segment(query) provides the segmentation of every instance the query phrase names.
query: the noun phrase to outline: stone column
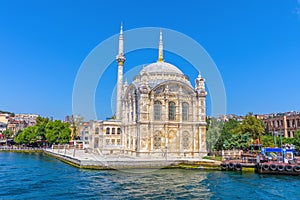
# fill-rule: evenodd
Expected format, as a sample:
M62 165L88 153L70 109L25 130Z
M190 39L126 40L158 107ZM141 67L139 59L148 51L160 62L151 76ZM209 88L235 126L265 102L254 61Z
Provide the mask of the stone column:
M133 120L132 117L132 110L133 112L132 108L133 110L132 105L132 99L130 95L129 97L129 101L128 104L129 102L128 108L129 106L129 119L128 120L130 124Z
M136 103L136 99L134 95L132 99L133 103L133 122L136 122L137 118L136 113L136 106L137 108Z
M283 117L284 127L284 137L288 137L287 124L287 120L286 116Z

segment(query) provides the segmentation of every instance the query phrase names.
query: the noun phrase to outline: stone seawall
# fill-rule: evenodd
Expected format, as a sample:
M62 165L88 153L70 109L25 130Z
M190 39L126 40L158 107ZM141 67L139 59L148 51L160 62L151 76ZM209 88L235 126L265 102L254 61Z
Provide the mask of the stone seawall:
M98 156L98 157L92 154L85 154L79 155L82 157L74 157L70 155L60 153L56 153L50 150L44 150L44 153L48 155L56 158L64 162L76 167L84 169L97 169L101 170L106 169L151 169L170 168L174 168L197 169L220 170L220 162L216 161L206 160L187 159L181 160L171 159L165 160L167 159L149 159L145 158L145 159L140 158L136 159L123 157L107 158Z

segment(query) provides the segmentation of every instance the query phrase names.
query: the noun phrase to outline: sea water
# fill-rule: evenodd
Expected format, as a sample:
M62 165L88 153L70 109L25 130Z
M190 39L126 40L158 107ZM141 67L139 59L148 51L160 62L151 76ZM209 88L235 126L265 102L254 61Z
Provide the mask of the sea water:
M41 153L16 153L0 152L0 199L93 199L256 199L300 199L300 177L288 176L260 175L252 173L229 172L194 170L172 169L150 170L135 170L127 171L107 170L103 171L91 170L83 170L75 168L51 157L49 157Z

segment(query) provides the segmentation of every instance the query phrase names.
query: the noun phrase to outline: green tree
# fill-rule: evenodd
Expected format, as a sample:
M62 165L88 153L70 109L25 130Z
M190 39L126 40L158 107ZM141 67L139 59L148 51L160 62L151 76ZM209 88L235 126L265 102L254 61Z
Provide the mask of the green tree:
M18 144L23 144L33 146L37 146L37 139L38 141L37 132L37 126L30 126L26 128L20 133L20 134L15 137L14 141Z
M300 150L300 130L297 130L296 132L295 130L294 137L291 143L293 143L294 144L296 149L299 150Z
M216 150L229 149L233 146L233 135L237 133L237 129L239 125L239 122L234 118L230 118L228 122L225 122L222 128L221 134L217 141L215 145L215 148Z
M41 125L45 125L49 122L49 118L46 118L39 116L36 118L36 124L37 126Z
M261 144L266 147L274 147L274 138L272 134L273 133L268 133L266 134L262 136L261 135L260 142Z
M69 142L71 137L71 130L68 123L65 123L59 120L54 120L56 121L52 121L48 122L45 128L46 132L46 138L49 144L51 145L55 143L59 143L61 144Z
M223 123L214 118L213 118L209 120L208 119L209 124L208 129L206 135L206 144L208 152L212 152L215 148L215 144L216 144L220 136L221 136Z
M10 129L6 129L6 130L2 132L2 135L4 139L9 139L13 136L14 132Z
M39 116L39 117L36 118L36 126L38 127L37 130L37 134L36 132L38 140L42 143L40 144L45 144L46 140L46 126L49 122L50 121L49 118L44 118Z
M256 116L251 115L247 115L243 120L242 122L237 129L237 132L245 133L249 133L251 138L254 140L261 137L264 132L264 129L263 122L255 117Z

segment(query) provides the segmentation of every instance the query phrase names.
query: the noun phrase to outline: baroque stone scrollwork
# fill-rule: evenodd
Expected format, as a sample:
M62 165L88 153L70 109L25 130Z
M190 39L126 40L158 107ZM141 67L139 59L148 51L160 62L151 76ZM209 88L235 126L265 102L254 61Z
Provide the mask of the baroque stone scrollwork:
M188 150L190 147L190 136L188 132L186 130L184 133L183 131L182 141L182 145L184 150Z
M156 132L153 137L153 142L154 140L153 144L154 142L153 146L154 150L158 150L161 149L161 133L160 132Z

